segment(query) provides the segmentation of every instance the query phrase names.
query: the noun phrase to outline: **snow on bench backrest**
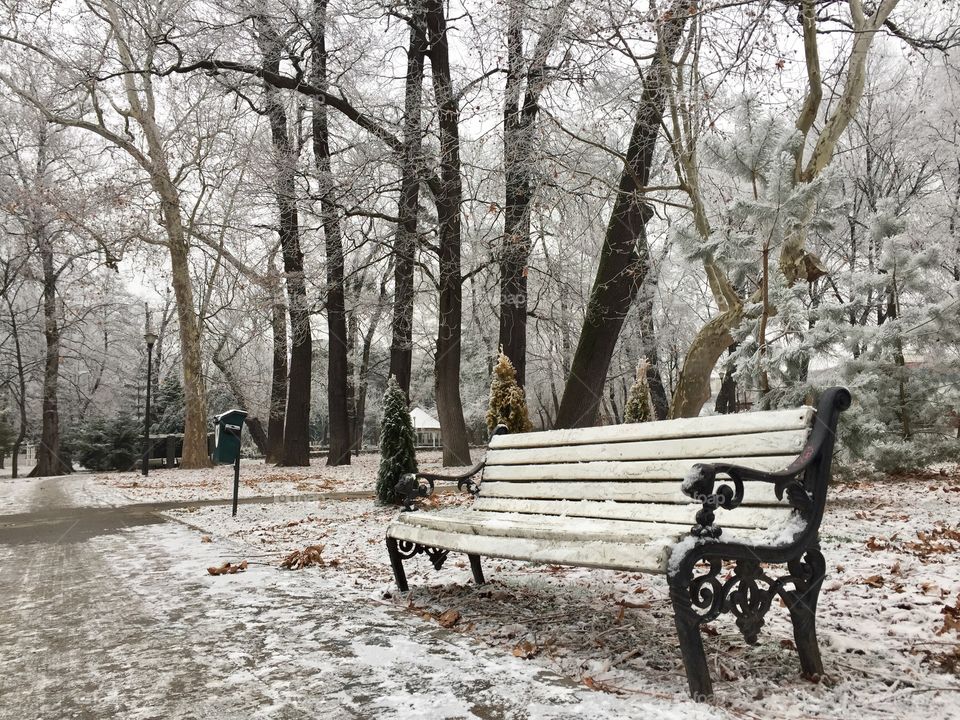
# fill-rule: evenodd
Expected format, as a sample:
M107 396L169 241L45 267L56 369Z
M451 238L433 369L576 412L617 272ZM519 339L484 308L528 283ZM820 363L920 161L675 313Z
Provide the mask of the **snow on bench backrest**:
M645 423L494 436L487 454L481 493L474 506L478 510L631 520L646 522L692 523L698 507L681 490L681 482L693 464L700 462L729 462L769 471L785 469L803 449L813 423L814 408L803 408L714 416ZM732 527L766 527L790 511L785 502L778 501L771 485L747 483L743 507L718 515L720 525Z

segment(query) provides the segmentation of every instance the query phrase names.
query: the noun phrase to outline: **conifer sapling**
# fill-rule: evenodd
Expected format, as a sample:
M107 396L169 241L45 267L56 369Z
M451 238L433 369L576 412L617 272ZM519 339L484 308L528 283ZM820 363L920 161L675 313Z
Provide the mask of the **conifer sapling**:
M532 425L530 421L524 391L517 383L515 369L511 361L503 352L501 347L491 384L489 405L486 417L488 429L491 433L498 424L505 424L510 434L532 431Z
M380 463L378 472L376 489L378 502L382 504L396 504L399 500L395 486L403 474L416 473L418 468L415 453L415 436L405 393L400 387L395 378L391 375L383 399L383 409L380 430Z
M639 423L653 420L652 402L647 378L648 362L646 358L642 357L638 364L635 381L630 389L625 410L624 423Z

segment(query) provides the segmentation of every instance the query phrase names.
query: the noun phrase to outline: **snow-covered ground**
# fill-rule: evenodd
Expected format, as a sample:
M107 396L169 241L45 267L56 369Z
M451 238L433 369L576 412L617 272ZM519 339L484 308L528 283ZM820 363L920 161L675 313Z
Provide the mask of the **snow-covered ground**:
M279 501L305 494L339 492L374 492L379 456L374 452L352 457L351 465L327 468L324 458L313 458L309 467L295 468L267 466L262 460L241 460L239 497L269 496ZM146 479L138 472L96 474L95 483L120 492L127 498L138 502L212 500L232 497L233 465L227 465L205 470L153 469ZM441 451L422 451L417 455L420 470L451 472L458 468L442 468Z
M786 610L774 606L757 647L747 647L727 615L709 625L705 639L716 691L715 707L734 717L892 717L960 718L960 471L953 469L910 478L835 485L821 533L829 570L818 612L819 633L828 679L816 685L801 678ZM372 598L385 598L428 622L440 623L495 648L609 694L677 699L685 698L685 686L664 577L485 559L487 586L473 586L465 556L452 555L440 573L422 556L406 563L412 593L400 595L394 587L383 542L385 527L396 512L365 499L331 500L242 506L236 520L223 505L169 513L213 538L242 541L257 559L277 564L285 554L308 545L322 545L326 565L298 571L335 578L363 589ZM470 501L460 496L440 496L434 507Z
M8 477L0 478L0 515L24 513L34 510L42 503L44 494L48 491L48 485L60 485L60 478L36 478L20 477L15 479ZM86 473L76 473L65 477L64 484L69 493L68 501L71 505L88 507L123 504L130 501L119 490L105 486L97 482L95 477Z

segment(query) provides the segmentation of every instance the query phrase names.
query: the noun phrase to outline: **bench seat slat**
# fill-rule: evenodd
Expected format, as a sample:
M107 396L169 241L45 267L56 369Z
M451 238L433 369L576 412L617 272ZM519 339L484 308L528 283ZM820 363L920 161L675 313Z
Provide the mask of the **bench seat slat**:
M567 480L606 481L629 480L640 486L636 481L673 480L678 486L692 466L699 462L719 462L744 465L760 470L773 471L784 469L796 458L796 454L751 457L695 458L680 460L657 460L630 462L618 461L609 462L603 461L592 462L522 465L489 465L484 468L483 483L497 481L560 481Z
M702 459L722 457L731 453L731 447L735 447L737 454L746 457L765 455L798 455L802 449L810 433L805 429L743 435L731 440L730 436L715 436L700 438L627 442L535 448L489 450L486 457L486 464L490 466L503 465L541 464L598 461L633 461L683 459L690 458Z
M639 543L665 538L674 543L690 531L690 525L659 522L637 522L621 520L604 520L581 518L564 518L546 515L491 513L474 510L454 510L429 513L410 513L400 518L401 523L472 535L489 535L501 537L524 537L536 539L566 539L575 538L584 542L595 541Z
M546 500L502 498L480 495L472 505L473 510L489 512L524 513L568 517L614 519L649 522L681 523L689 527L694 524L699 505L577 500ZM731 511L723 511L718 514L717 523L723 527L738 528L759 528L768 527L791 513L791 508L785 506L753 507L742 506Z
M668 480L639 483L598 481L576 482L483 482L481 492L484 497L587 500L611 500L625 502L669 503L692 504L693 500L683 493L678 480ZM786 505L786 501L778 501L770 484L745 482L745 505Z
M642 544L603 542L583 542L575 539L561 540L550 540L510 537L469 535L402 523L395 523L388 529L388 536L400 540L405 540L429 547L435 547L489 557L495 557L544 563L661 573L665 573L672 540L663 538Z
M603 443L734 435L805 429L811 427L814 408L806 406L801 408L681 419L647 423L614 425L586 428L555 430L493 436L489 449L547 447Z

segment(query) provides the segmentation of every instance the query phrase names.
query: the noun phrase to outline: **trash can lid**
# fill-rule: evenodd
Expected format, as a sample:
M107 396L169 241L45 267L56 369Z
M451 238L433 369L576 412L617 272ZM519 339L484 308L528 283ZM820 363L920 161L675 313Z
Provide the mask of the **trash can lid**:
M246 418L248 414L246 411L239 409L231 409L214 416L214 421L219 423L220 422L229 419L234 419L239 422Z

